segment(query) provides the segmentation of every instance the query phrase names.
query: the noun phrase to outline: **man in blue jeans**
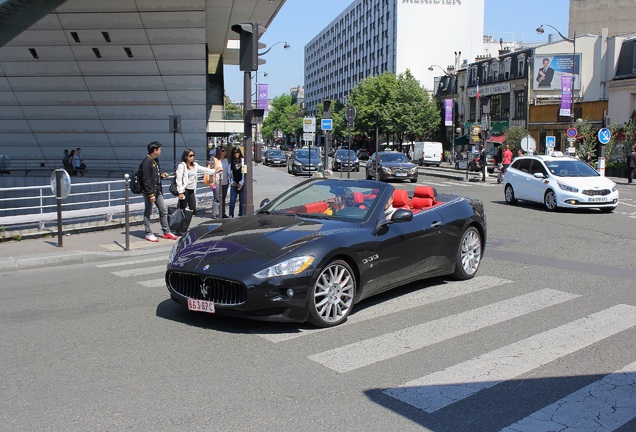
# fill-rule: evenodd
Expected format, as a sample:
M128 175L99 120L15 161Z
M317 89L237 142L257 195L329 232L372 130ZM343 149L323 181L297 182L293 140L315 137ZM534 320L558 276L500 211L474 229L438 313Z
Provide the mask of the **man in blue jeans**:
M158 158L161 153L162 144L157 141L152 141L148 146L148 156L141 162L142 181L141 183L145 206L143 221L146 235L146 240L152 242L158 242L159 240L152 231L150 218L152 217L153 204L157 207L159 214L164 239L175 240L179 238L171 232L169 227L167 213L167 208L163 197L161 179L169 177L169 173L161 173Z

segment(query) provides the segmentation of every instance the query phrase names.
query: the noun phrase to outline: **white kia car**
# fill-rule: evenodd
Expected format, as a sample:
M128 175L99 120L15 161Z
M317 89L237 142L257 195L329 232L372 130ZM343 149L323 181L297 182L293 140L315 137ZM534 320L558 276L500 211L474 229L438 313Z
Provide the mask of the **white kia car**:
M547 210L553 211L559 208L598 208L604 212L611 212L617 207L619 200L619 194L616 184L580 160L556 154L550 155L544 155L528 156L516 158L506 171L504 180L505 188L505 199L508 204L514 204L519 200L538 202L543 204Z

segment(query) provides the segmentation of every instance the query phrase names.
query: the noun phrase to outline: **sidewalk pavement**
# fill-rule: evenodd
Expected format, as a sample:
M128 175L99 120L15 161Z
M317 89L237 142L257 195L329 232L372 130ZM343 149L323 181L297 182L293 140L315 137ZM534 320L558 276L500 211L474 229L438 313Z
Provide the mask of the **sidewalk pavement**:
M146 241L143 223L137 222L130 226L130 235L129 240L130 250L126 251L125 226L87 226L80 230L63 236L62 247L58 246L58 233L38 238L0 242L0 272L34 268L102 261L112 259L121 259L156 253L168 253L175 241L161 239L156 243ZM254 181L253 198L254 207L258 208L263 199L275 197L306 178L292 176L280 170L260 165L254 165L253 172ZM200 214L192 218L191 227L211 219L211 200L203 200L198 209ZM153 213L153 228L156 234L162 233L156 208ZM229 204L229 195L225 205ZM166 194L168 187L164 187Z

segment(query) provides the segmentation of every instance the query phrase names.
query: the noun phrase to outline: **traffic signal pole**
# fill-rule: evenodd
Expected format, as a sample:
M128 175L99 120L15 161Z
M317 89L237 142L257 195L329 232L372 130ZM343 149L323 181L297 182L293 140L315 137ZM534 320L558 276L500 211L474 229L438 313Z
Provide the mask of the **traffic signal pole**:
M253 171L252 120L251 89L251 72L247 71L244 74L244 162L243 174L244 178L244 189L243 215L249 215L254 212L253 193L253 179L252 175Z

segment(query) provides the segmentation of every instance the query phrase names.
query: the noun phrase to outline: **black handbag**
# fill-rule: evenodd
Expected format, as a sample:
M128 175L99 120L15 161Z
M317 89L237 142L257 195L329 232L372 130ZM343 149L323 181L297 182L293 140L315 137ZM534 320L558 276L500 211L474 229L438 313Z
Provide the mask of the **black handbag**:
M178 232L183 233L187 231L191 222L193 215L192 210L178 208L174 208L169 211L168 218L169 226L171 230Z
M172 195L177 196L179 195L177 187L176 179L176 175L172 180L169 187L169 190Z

